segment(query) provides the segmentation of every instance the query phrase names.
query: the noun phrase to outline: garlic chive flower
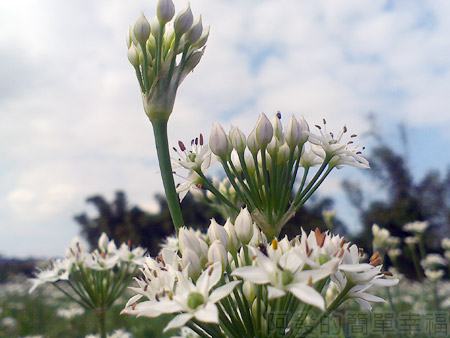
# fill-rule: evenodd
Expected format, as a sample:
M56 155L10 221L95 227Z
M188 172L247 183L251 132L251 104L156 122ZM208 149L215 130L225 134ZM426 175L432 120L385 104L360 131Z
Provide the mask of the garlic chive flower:
M174 102L178 88L184 79L198 64L203 54L203 47L208 39L209 27L203 27L200 15L195 22L189 4L172 20L175 14L175 8L172 0L159 0L157 5L155 18L149 23L142 13L127 34L128 59L135 69L142 96L144 110L151 121L161 119L167 121L173 109Z
M332 133L328 133L325 120L323 126L317 126L319 134L311 132L308 124L303 117L297 119L293 115L289 120L287 126L283 127L282 113L278 112L269 119L264 113L260 115L251 133L247 137L237 126L232 126L228 134L219 123L214 123L210 134L209 145L211 152L219 158L229 183L233 189L236 197L231 200L216 187L213 181L207 179L203 171L189 174L188 181L179 187L180 199L188 192L198 186L208 190L206 197L214 203L219 203L226 206L233 216L238 215L240 206L245 205L253 220L269 239L277 236L283 227L312 195L334 168L341 168L345 165L362 168L369 168L369 164L352 141L356 135L350 135L350 141L344 143L343 139L348 130L345 126L336 138ZM314 167L318 167L314 174Z

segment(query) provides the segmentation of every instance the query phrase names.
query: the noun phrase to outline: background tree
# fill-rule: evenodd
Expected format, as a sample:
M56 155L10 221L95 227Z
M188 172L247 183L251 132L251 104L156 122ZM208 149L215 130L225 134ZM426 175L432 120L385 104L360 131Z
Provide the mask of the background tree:
M450 166L444 176L437 170L431 170L421 179L414 178L413 171L408 165L407 139L404 127L400 127L400 131L404 150L397 151L387 144L377 134L376 145L368 158L372 169L366 172L378 185L381 192L386 196L381 199L366 198L361 187L361 183L350 180L343 180L343 186L350 201L359 212L363 230L352 239L359 245L367 249L371 249L372 236L371 228L374 223L389 230L392 235L403 238L410 235L401 229L406 223L414 221L428 221L430 225L429 232L426 238L426 246L429 251L440 251L440 239L450 234Z

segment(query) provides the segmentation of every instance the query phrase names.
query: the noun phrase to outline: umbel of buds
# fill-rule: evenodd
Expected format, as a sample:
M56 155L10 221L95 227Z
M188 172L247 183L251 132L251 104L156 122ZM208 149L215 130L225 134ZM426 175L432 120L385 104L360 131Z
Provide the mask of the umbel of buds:
M158 119L167 120L172 112L177 89L188 73L194 69L200 61L209 35L209 26L203 27L201 16L194 18L189 4L175 16L175 8L172 0L159 0L155 16L150 23L142 12L133 26L129 27L127 34L128 59L135 69L141 92L145 111L151 121Z

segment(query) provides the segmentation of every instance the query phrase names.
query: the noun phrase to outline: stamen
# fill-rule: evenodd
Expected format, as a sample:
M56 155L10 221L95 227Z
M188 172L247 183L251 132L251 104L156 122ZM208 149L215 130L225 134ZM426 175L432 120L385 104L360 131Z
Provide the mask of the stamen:
M198 138L195 138L195 145L198 145Z
M185 151L186 149L186 148L183 142L182 141L178 141L178 144L181 150L181 151Z
M320 131L321 129L321 127L319 125L315 125L315 127L317 127Z
M343 133L346 133L347 132L347 128L344 124L343 129Z
M353 138L358 136L356 134L352 134L350 137Z
M203 145L203 136L204 135L200 134L200 145Z
M307 285L310 286L312 285L312 277L310 276L308 276L307 281Z
M323 119L323 124L326 125L326 121L327 120Z
M278 118L279 119L281 119L281 114L279 110L276 115Z

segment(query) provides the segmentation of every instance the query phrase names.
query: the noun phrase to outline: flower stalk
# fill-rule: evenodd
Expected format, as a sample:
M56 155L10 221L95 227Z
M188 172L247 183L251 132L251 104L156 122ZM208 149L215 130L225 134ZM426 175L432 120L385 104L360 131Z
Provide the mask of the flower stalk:
M175 229L177 233L184 224L182 213L174 181L169 151L167 132L167 120L163 119L153 119L152 123L159 165L167 202L170 213Z

